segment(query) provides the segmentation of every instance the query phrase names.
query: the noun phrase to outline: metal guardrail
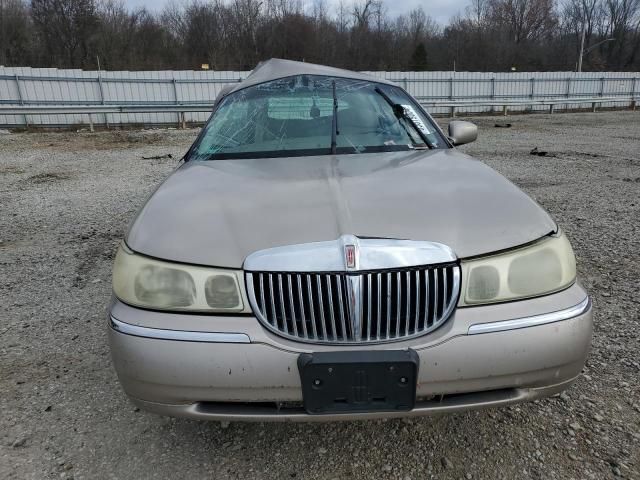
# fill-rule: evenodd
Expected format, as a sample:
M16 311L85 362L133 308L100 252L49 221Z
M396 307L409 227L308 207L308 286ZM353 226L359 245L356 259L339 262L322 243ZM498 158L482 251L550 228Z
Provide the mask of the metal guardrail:
M66 70L18 68L0 67L0 128L36 125L47 126L68 126L78 124L164 124L194 122L203 123L222 85L240 82L249 72L226 71L222 72L165 71L157 72L83 72ZM506 115L509 111L547 110L572 109L588 103L594 111L599 105L609 105L624 109L625 104L634 109L639 95L640 79L639 73L603 72L597 74L561 72L493 73L473 72L369 72L376 76L394 81L410 92L435 114L455 116L459 112L492 113L501 108Z
M99 104L43 105L0 105L0 115L87 115L88 123L92 132L94 128L94 122L93 115L104 114L168 113L178 113L180 117L180 124L184 129L186 125L185 112L211 112L213 104L209 103L187 102L182 104L153 102L154 103L107 105ZM610 102L629 102L629 108L635 110L639 97L630 97L611 96L607 97L569 97L525 100L519 99L467 100L438 100L422 97L415 97L424 107L440 107L449 108L450 117L456 117L456 108L471 107L502 107L503 115L508 115L509 107L536 106L549 106L549 113L554 113L556 105L581 104L591 104L591 109L595 112L598 104Z
M95 105L33 105L11 106L0 106L0 115L13 115L66 114L102 114L106 113L117 114L152 113L212 112L213 103L201 103L169 104L155 103L153 104Z
M78 77L50 76L18 75L10 75L0 74L0 80L8 80L29 81L69 82L92 83L146 83L171 84L176 83L180 84L215 83L225 84L242 82L243 77L218 79L212 78L194 78L190 79L184 78L124 78L120 78L104 76Z
M448 107L450 110L450 116L455 117L457 107L502 107L505 117L508 113L508 107L537 106L549 106L549 114L553 114L556 105L580 104L591 104L592 111L595 112L598 104L624 101L629 103L629 108L635 111L637 102L640 97L630 97L626 96L594 97L569 97L538 99L531 99L525 100L519 99L467 100L458 100L450 101L432 100L422 97L416 97L421 104L426 107Z
M100 104L80 105L34 105L4 106L0 105L0 115L21 115L25 116L25 126L29 126L27 115L47 115L51 114L58 115L87 115L90 131L94 132L94 114L125 114L148 113L178 113L180 117L180 125L183 129L186 128L186 122L185 113L190 112L199 112L210 113L213 107L213 103L196 103L174 104L151 103L147 104L102 105Z

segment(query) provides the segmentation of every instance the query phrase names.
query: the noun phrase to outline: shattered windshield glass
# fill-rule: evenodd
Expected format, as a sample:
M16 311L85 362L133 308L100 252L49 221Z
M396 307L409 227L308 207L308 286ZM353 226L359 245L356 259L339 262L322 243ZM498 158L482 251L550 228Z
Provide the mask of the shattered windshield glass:
M271 81L243 89L224 98L209 121L190 154L190 159L201 160L274 157L330 154L334 121L334 81L337 104L336 154L350 154L444 147L444 142L430 120L407 94L395 87L366 81L322 76L300 75Z

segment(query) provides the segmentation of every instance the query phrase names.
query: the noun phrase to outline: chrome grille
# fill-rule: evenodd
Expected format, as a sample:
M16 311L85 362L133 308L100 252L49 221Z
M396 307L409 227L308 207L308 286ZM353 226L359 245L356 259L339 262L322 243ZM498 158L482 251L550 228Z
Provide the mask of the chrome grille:
M440 326L450 315L458 299L459 285L459 266L453 264L405 268L380 271L316 273L298 272L247 272L247 288L250 302L256 316L267 328L284 336L298 340L319 343L361 343L390 341L409 338L425 334Z

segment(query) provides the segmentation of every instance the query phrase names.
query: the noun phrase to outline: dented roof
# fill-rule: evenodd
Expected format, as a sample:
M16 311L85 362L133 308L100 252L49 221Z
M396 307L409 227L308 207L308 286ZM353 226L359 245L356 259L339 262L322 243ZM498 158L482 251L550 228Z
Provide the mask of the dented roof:
M280 59L271 59L259 63L244 80L224 92L224 95L236 91L258 84L278 79L298 75L316 75L355 79L387 84L393 84L393 82L367 74L331 67L309 63Z

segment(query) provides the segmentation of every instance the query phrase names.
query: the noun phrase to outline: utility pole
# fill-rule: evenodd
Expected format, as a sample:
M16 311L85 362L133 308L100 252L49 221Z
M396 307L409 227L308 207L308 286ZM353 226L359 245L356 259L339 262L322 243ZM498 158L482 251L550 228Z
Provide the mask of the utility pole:
M585 50L584 45L585 43L586 23L583 17L582 27L580 47L580 50L577 65L577 72L582 72L583 58L584 55L587 54L595 48L604 43L615 40L615 38L608 38L601 41L591 46Z
M582 73L582 66L584 51L585 33L586 25L583 19L582 28L580 47L580 51L579 54L577 71Z
M580 72L582 71L582 65L583 55L587 54L596 48L604 43L615 40L615 38L608 38L601 41L589 47L585 51L584 46L585 34L583 28L580 55L578 60L578 64L577 71Z

